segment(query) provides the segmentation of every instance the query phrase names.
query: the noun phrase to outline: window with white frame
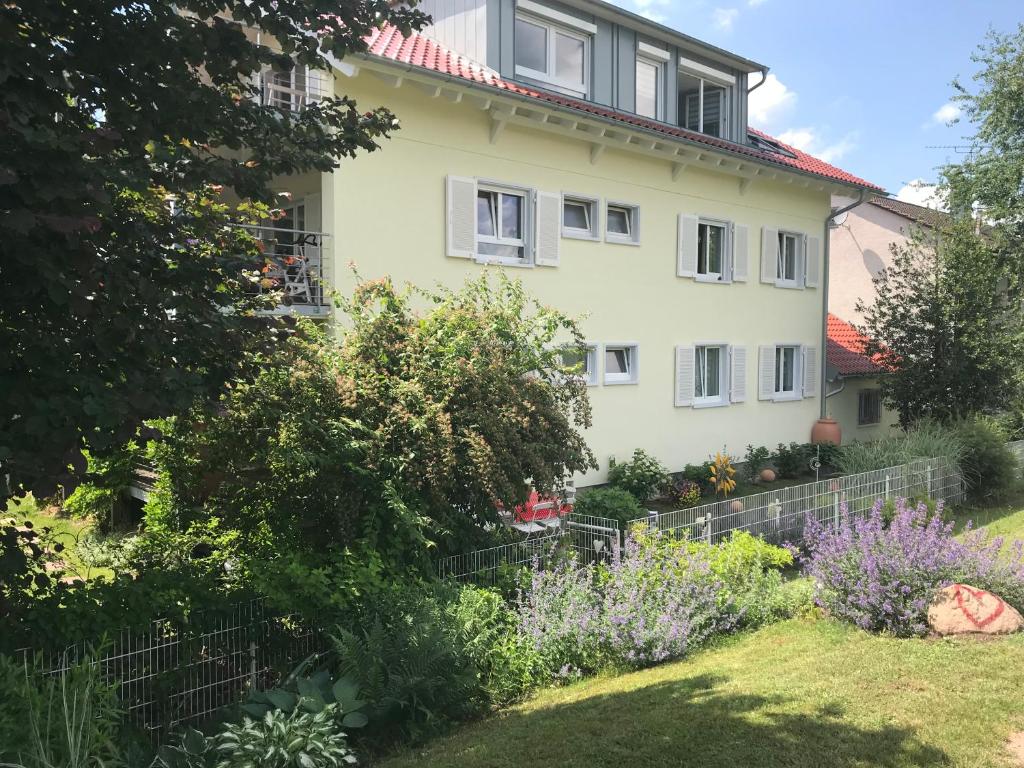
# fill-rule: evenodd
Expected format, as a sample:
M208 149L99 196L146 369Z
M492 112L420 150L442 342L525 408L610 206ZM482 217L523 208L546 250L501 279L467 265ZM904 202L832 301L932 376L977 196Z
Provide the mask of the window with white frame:
M775 349L775 397L781 399L799 397L801 347L793 345L778 345Z
M798 285L802 274L803 248L804 238L802 234L780 231L778 235L778 250L777 279L780 284L793 285Z
M728 135L730 117L730 95L737 81L734 75L686 58L681 58L678 79L678 87L680 124L687 129L718 137L724 137Z
M610 242L639 245L639 208L634 205L610 202L606 206L606 240Z
M559 352L559 360L562 371L567 375L580 377L589 385L595 385L599 384L598 375L598 345L587 342L583 347L573 345L564 347Z
M517 12L515 24L515 70L517 75L542 81L564 91L583 96L587 95L589 81L591 34L588 30L592 25L576 21L564 14L529 3L534 13ZM562 16L562 24L555 19Z
M604 384L630 384L638 382L638 345L631 343L621 343L619 344L607 344L604 348Z
M727 371L728 348L721 345L701 345L694 348L694 405L701 405L716 404L725 402Z
M881 419L881 393L879 389L867 389L859 391L858 398L858 425L862 426L875 425L880 423Z
M730 273L731 244L730 229L727 222L702 219L698 223L697 277L702 280L715 281L728 281Z
M599 218L598 203L597 199L571 195L563 195L562 204L562 233L565 237L595 240L599 238Z
M481 184L477 187L476 234L476 254L505 262L516 263L527 262L529 257L528 238L528 191Z

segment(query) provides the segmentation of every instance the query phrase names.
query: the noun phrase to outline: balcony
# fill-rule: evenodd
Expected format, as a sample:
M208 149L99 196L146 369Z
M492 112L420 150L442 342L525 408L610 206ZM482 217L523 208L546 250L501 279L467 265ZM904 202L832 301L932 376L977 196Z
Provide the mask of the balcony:
M275 107L292 112L297 112L327 96L327 80L324 73L302 66L297 66L289 71L266 70L259 75L259 98L261 104Z
M327 235L321 232L277 227L252 228L261 243L265 262L258 283L258 290L261 294L276 293L281 296L279 305L268 313L273 314L291 314L315 317L326 317L330 310L330 300L324 296L324 241Z

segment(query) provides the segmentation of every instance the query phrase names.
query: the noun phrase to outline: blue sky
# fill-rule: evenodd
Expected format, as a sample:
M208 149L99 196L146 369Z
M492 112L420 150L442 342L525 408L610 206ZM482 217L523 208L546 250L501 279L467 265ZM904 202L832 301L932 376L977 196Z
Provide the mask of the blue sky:
M770 67L770 81L751 95L751 124L887 189L917 203L928 194L928 189L903 189L914 182L935 180L937 166L959 159L955 150L927 148L931 145L963 144L971 132L969 124L945 125L957 110L950 102L954 76L968 82L975 69L971 56L990 28L1009 33L1024 19L1022 0L864 0L842 4L833 0L614 0L618 5Z

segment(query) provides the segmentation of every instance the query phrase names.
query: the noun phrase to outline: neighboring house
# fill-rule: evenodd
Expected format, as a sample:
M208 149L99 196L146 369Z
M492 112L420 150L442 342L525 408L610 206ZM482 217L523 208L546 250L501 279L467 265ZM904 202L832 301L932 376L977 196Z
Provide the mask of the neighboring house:
M827 415L839 422L842 443L875 439L885 436L898 424L898 414L883 405L879 383L880 377L885 375L885 369L864 352L867 338L849 323L830 313L828 319L826 394Z
M583 318L594 425L585 435L602 468L578 479L581 485L603 481L610 456L622 459L641 446L675 471L722 448L741 456L747 446L806 440L821 408L823 325L823 246L832 195L884 194L876 186L747 127L747 94L765 78L766 67L596 0L559 3L530 0L429 0L419 6L435 19L432 28L407 38L391 27L371 36L368 54L348 56L331 74L269 75L264 93L298 109L313 95L307 84L355 97L361 106L386 105L397 115L402 128L380 150L343 163L337 173L281 179L280 189L293 194L283 251L304 253L305 273L285 263L280 270L296 297L287 311L329 315L320 290L303 288L314 272L345 292L355 280L346 265L353 261L364 279L389 274L401 283L457 285L486 271L503 269L541 301Z
M906 245L915 229L928 231L940 227L949 220L949 215L943 212L891 198L877 197L843 215L830 232L830 261L829 310L839 316L856 323L862 322L864 316L855 308L860 299L867 307L874 303L875 291L873 278L892 264L891 244Z

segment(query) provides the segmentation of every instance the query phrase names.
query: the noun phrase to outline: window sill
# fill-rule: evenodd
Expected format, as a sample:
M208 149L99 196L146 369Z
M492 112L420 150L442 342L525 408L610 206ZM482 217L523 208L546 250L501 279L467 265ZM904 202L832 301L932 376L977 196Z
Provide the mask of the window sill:
M803 399L800 395L796 394L777 394L772 398L772 402L790 402L799 401Z
M795 290L800 290L804 288L804 286L798 282L794 281L785 281L777 280L775 283L775 287L784 289Z
M563 84L546 79L543 73L539 73L532 70L526 70L517 66L515 73L515 78L525 84L546 89L554 92L584 100L590 100L589 94L587 90L581 90L570 85Z
M575 239L596 242L602 241L599 235L584 230L562 229L562 237L566 239Z
M881 421L866 423L859 423L858 421L857 428L869 428L881 426Z
M638 379L634 378L624 379L607 379L607 377L604 381L605 386L634 385L638 383Z
M694 278L696 282L707 284L711 284L728 285L732 283L730 281L719 278L713 278L705 275L697 274Z
M504 259L497 257L476 256L473 261L480 266L503 266L519 268L533 268L535 265L531 262L520 260Z
M638 247L640 246L640 242L627 236L619 236L606 234L605 241L610 244L623 245Z
M724 407L729 405L730 403L723 399L720 398L715 400L701 401L694 401L693 406L694 409L704 409Z

